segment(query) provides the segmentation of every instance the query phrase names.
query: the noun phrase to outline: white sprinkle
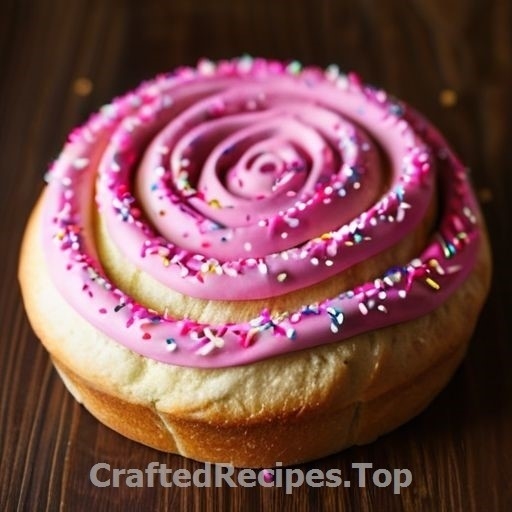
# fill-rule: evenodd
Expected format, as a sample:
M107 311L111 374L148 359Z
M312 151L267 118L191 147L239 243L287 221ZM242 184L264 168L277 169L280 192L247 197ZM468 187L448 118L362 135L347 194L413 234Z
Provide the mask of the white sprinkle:
M258 263L258 269L261 274L267 274L268 272L268 268L265 262L262 262Z
M325 261L325 265L328 267L332 267L334 263L332 260L328 259L326 260Z
M135 128L141 124L140 120L136 118L128 118L127 120L126 118L122 125L125 130L130 133L134 131Z
M251 251L252 249L252 244L249 242L245 242L243 246L245 251Z
M240 72L249 72L253 64L253 58L247 55L241 57L238 61L237 66Z
M339 77L340 73L339 67L335 64L331 64L326 68L325 73L326 78L331 81L335 81Z
M314 257L310 259L312 265L317 266L319 263L319 259L315 257Z
M398 292L398 296L403 299L404 298L405 298L407 294L405 290L399 290Z
M378 293L378 298L381 300L385 300L387 297L387 293L383 290Z
M176 350L177 346L176 342L174 341L172 341L167 343L166 348L167 351L172 352Z
M236 277L238 274L236 269L228 265L223 265L223 270L225 274L231 277Z
M291 314L290 321L293 323L297 323L299 320L300 322L301 314L298 312Z
M100 108L102 114L111 119L115 118L117 114L117 109L114 105L110 104L107 104Z
M296 332L294 328L288 328L286 331L286 336L291 340L295 339L296 335Z
M383 305L381 304L377 306L378 311L383 312L381 313L386 313L388 312L386 307Z
M378 90L375 96L377 100L381 103L382 103L386 100L387 96L384 90Z
M190 334L190 338L195 341L198 341L200 338L199 334L195 331Z
M332 243L328 245L326 251L328 255L332 257L336 256L337 252L337 245L336 243Z
M300 223L299 219L287 217L284 218L284 219L287 224L292 228L294 228L298 227Z
M214 334L209 327L205 327L204 332L205 336L212 342L213 342L216 347L221 348L224 346L224 339Z
M202 356L205 356L211 353L216 347L214 343L210 341L198 350L197 353L198 354Z
M286 272L282 272L278 274L277 277L276 276L278 282L283 282L287 279L288 275Z
M438 274L441 275L445 275L446 272L445 271L441 265L437 262L436 263L435 268Z
M214 73L215 69L215 65L212 61L207 59L203 59L198 65L198 69L200 73L206 76L212 75Z
M89 163L89 159L84 157L80 158L78 158L74 160L73 165L76 168L74 169L80 170L85 168Z
M465 206L463 209L463 214L469 219L472 224L475 224L476 222L476 218L475 216L469 207Z
M344 74L340 74L336 81L336 86L341 89L343 90L347 90L349 84L347 76Z
M361 314L366 315L368 314L368 309L365 305L364 303L359 303L359 309L361 313Z

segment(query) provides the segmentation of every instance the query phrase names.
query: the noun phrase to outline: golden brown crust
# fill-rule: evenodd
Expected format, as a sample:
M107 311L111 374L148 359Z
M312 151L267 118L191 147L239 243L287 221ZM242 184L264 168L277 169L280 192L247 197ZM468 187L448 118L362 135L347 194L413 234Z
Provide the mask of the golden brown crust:
M29 222L22 249L19 276L27 311L34 329L50 353L68 388L101 421L126 436L158 449L175 452L199 460L230 462L237 466L267 467L278 462L289 464L308 460L332 453L350 445L366 443L401 424L421 411L446 383L462 358L489 286L491 264L488 243L484 233L475 268L467 280L449 300L434 312L412 321L354 337L345 341L285 355L246 366L216 369L194 369L163 364L137 355L100 333L79 316L61 297L50 280L41 255L38 207Z

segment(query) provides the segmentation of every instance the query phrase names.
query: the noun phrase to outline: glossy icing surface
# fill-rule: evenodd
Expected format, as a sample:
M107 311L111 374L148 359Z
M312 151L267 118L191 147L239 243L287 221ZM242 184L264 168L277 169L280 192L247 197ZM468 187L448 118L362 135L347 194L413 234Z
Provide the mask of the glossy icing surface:
M143 355L171 364L204 367L237 365L346 338L365 331L416 318L436 308L464 281L474 265L478 241L475 215L478 209L463 167L434 128L411 109L383 92L363 85L355 74L343 75L334 67L323 70L257 59L243 58L214 64L203 60L196 69L184 68L141 85L137 90L113 101L74 132L49 172L43 219L43 245L50 272L62 295L85 319L114 340ZM170 288L192 297L232 301L272 298L320 282L392 246L416 228L430 205L437 181L440 192L440 218L429 244L408 265L395 267L373 281L293 311L264 311L247 323L208 325L146 309L114 285L103 271L93 242L91 208L97 207L116 246L130 262Z

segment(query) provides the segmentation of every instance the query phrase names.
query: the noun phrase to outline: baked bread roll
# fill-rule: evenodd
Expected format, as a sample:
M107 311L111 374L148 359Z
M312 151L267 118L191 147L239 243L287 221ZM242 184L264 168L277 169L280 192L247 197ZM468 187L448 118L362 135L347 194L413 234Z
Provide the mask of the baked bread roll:
M462 359L490 285L490 253L484 225L464 167L437 131L414 110L380 90L362 84L356 74L343 75L333 66L326 70L245 57L216 63L207 61L160 76L112 102L71 133L62 152L47 174L48 183L28 223L21 253L19 276L28 317L69 391L100 421L134 441L201 461L231 463L236 466L261 467L302 462L371 441L418 414L445 385Z

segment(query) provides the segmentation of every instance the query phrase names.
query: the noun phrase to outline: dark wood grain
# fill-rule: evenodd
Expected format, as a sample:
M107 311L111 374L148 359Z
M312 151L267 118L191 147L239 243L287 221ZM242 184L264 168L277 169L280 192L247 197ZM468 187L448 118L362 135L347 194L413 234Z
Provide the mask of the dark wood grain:
M401 0L345 2L330 0L263 1L193 0L153 1L49 0L45 1L3 0L0 16L0 234L1 238L0 331L0 510L259 510L301 511L310 510L412 511L512 511L512 439L511 318L510 223L511 216L512 122L512 7L508 0ZM151 460L193 470L203 465L174 456L159 453L124 439L97 422L69 396L27 323L16 281L18 251L26 218L43 185L42 177L48 163L57 155L68 131L105 102L152 75L182 64L192 64L203 55L214 59L247 53L324 65L332 63L361 72L365 80L382 86L416 106L438 125L470 167L489 223L494 250L495 277L491 296L482 316L466 359L448 387L420 417L369 446L354 448L303 467L336 468L351 476L351 462L372 462L375 468L410 468L414 483L397 496L388 488L299 488L290 497L281 489L179 488L94 488L89 479L90 466L102 460L114 467L144 469ZM439 104L439 94L444 88L457 92L457 103L449 108ZM72 86L79 77L88 78L94 87L83 97Z

